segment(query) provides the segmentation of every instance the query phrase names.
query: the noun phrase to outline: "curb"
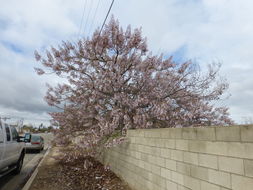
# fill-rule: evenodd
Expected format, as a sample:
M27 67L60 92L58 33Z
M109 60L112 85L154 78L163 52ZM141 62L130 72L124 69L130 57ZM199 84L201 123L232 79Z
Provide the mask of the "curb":
M38 169L41 165L50 151L51 150L51 146L49 146L46 152L41 160L38 165L33 172L31 176L25 184L23 188L21 189L24 190L29 190L29 189L38 173Z

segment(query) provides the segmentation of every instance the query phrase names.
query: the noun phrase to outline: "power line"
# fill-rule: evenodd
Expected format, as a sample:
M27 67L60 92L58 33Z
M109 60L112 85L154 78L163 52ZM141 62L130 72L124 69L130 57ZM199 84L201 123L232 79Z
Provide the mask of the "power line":
M95 19L99 5L100 5L101 0L99 0L95 10L95 13L94 13L92 21L88 35L90 35L90 33L92 29Z
M80 25L78 35L79 38L81 31L84 17L84 15L87 3L87 0L85 0L83 8L83 11Z
M91 8L89 10L86 21L84 27L84 31L83 32L85 36L85 32L86 26L88 22L90 14L93 4L93 0L91 2Z
M12 118L8 117L0 117L0 119L4 120L5 121Z
M45 119L33 118L23 117L11 115L4 115L4 117L0 117L0 118L5 119L24 119L28 120L43 121L49 121L52 119Z
M113 5L114 1L115 0L112 0L110 7L105 18L102 26L100 30L99 35L99 37L101 33L107 19Z

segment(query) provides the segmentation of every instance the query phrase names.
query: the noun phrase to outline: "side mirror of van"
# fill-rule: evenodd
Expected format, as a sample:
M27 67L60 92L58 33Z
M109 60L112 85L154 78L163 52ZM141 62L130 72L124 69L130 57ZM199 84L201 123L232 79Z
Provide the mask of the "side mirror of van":
M17 141L18 142L24 142L24 137L22 136L18 136Z

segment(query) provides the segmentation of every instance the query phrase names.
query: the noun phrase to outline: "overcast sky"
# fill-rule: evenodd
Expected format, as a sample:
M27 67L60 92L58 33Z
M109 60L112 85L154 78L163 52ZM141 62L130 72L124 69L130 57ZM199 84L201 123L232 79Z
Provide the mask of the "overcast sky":
M119 20L123 27L130 24L134 27L142 27L143 33L148 39L149 49L156 53L163 53L167 55L173 55L178 62L190 59L199 63L202 67L213 62L222 62L221 74L226 77L230 85L229 92L232 97L219 103L230 108L231 117L238 123L243 123L253 117L253 54L252 50L253 40L253 0L247 0L137 0L115 0L111 13ZM0 96L0 116L12 117L13 122L24 117L24 122L33 124L46 123L49 117L46 113L53 110L43 100L46 91L45 82L57 82L54 78L36 75L33 68L37 65L33 55L34 49L43 53L48 46L60 44L62 40L69 40L73 42L83 35L91 35L95 28L100 27L110 5L111 0L0 0L0 83L1 87Z

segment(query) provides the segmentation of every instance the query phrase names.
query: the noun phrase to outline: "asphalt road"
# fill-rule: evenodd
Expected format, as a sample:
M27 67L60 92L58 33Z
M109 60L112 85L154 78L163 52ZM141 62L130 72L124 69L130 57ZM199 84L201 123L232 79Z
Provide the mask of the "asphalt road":
M53 138L52 134L39 134L44 137L45 142L45 146L44 150L39 153L38 153L31 151L27 152L25 156L23 165L21 173L17 175L12 175L14 174L10 173L5 176L0 178L0 190L21 190L26 181L28 180L32 172L38 164L40 160L41 160L47 149L52 138Z
M47 150L44 150L40 152L42 153L38 153L30 152L26 153L22 170L20 174L18 175L14 175L11 173L10 173L5 176L1 178L0 179L0 190L16 190L21 189L21 187L29 174L30 170L24 170L28 164L36 155L36 159L38 163L41 158L42 158L46 151ZM11 189L10 187L11 185ZM32 171L32 168L31 169Z

